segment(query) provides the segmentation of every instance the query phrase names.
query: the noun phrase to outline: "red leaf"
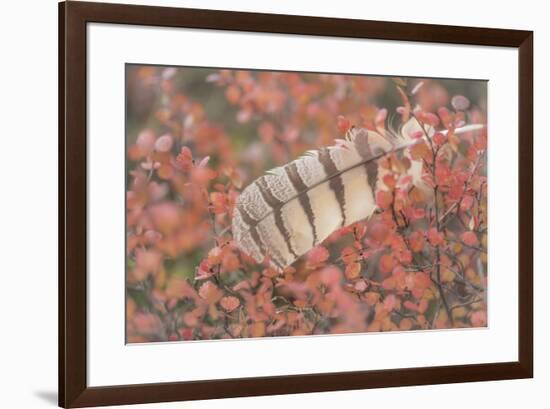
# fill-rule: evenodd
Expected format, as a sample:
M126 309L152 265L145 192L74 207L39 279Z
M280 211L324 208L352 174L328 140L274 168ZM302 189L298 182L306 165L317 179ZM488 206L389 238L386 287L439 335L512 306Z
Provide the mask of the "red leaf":
M193 329L191 328L183 328L179 330L179 332L181 336L184 340L191 340L193 337Z

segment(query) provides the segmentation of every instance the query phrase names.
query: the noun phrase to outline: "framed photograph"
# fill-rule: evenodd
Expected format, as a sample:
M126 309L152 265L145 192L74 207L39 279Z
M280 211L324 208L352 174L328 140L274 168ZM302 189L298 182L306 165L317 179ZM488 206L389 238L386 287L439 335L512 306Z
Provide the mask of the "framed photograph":
M77 407L523 378L533 375L533 106L533 32L525 31L79 2L59 3L59 405Z

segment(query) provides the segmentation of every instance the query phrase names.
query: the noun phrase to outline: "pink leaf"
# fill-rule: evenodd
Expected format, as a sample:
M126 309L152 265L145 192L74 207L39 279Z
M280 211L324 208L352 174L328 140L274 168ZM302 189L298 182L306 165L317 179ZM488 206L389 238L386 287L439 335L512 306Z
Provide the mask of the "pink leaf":
M172 136L168 134L165 134L158 138L155 143L155 149L160 152L168 152L172 148L173 142Z
M326 248L322 246L319 246L312 248L308 253L307 257L309 262L313 264L319 264L327 260L328 259L330 254Z
M461 239L466 245L472 246L476 246L478 245L478 241L477 237L475 233L471 231L467 231L463 233L462 232Z

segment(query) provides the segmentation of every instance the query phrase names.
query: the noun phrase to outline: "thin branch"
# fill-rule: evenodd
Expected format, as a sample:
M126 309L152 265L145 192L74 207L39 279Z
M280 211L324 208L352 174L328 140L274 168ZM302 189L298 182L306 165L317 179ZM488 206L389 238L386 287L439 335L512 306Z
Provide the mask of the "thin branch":
M484 300L480 298L476 298L467 302L459 304L457 304L451 307L451 310L453 310L457 308L469 306L476 303L481 302L485 301Z

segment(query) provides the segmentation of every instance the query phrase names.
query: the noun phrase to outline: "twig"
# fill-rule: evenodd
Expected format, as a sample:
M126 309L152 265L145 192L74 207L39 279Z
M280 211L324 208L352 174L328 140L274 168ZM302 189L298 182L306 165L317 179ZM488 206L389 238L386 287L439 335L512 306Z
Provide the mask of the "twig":
M457 304L451 307L451 310L462 307L465 307L474 304L478 302L483 302L484 300L480 298L476 298L467 302L459 304Z
M465 247L478 251L482 253L487 253L487 250L483 248L476 246L474 246L467 244L460 240L448 238L447 241L455 243L458 243L464 246Z
M428 141L432 152L432 166L427 167L431 170L434 185L433 189L434 195L434 205L436 229L439 234L440 231L438 195L438 186L436 183L436 175L437 157L439 150L434 147L433 143L426 130L423 123L418 119L414 113L411 113L420 126ZM439 246L435 246L436 256L436 261L435 265L436 271L436 281L434 281L439 291L440 297L446 310L450 324L454 327L454 320L441 283L440 250Z

